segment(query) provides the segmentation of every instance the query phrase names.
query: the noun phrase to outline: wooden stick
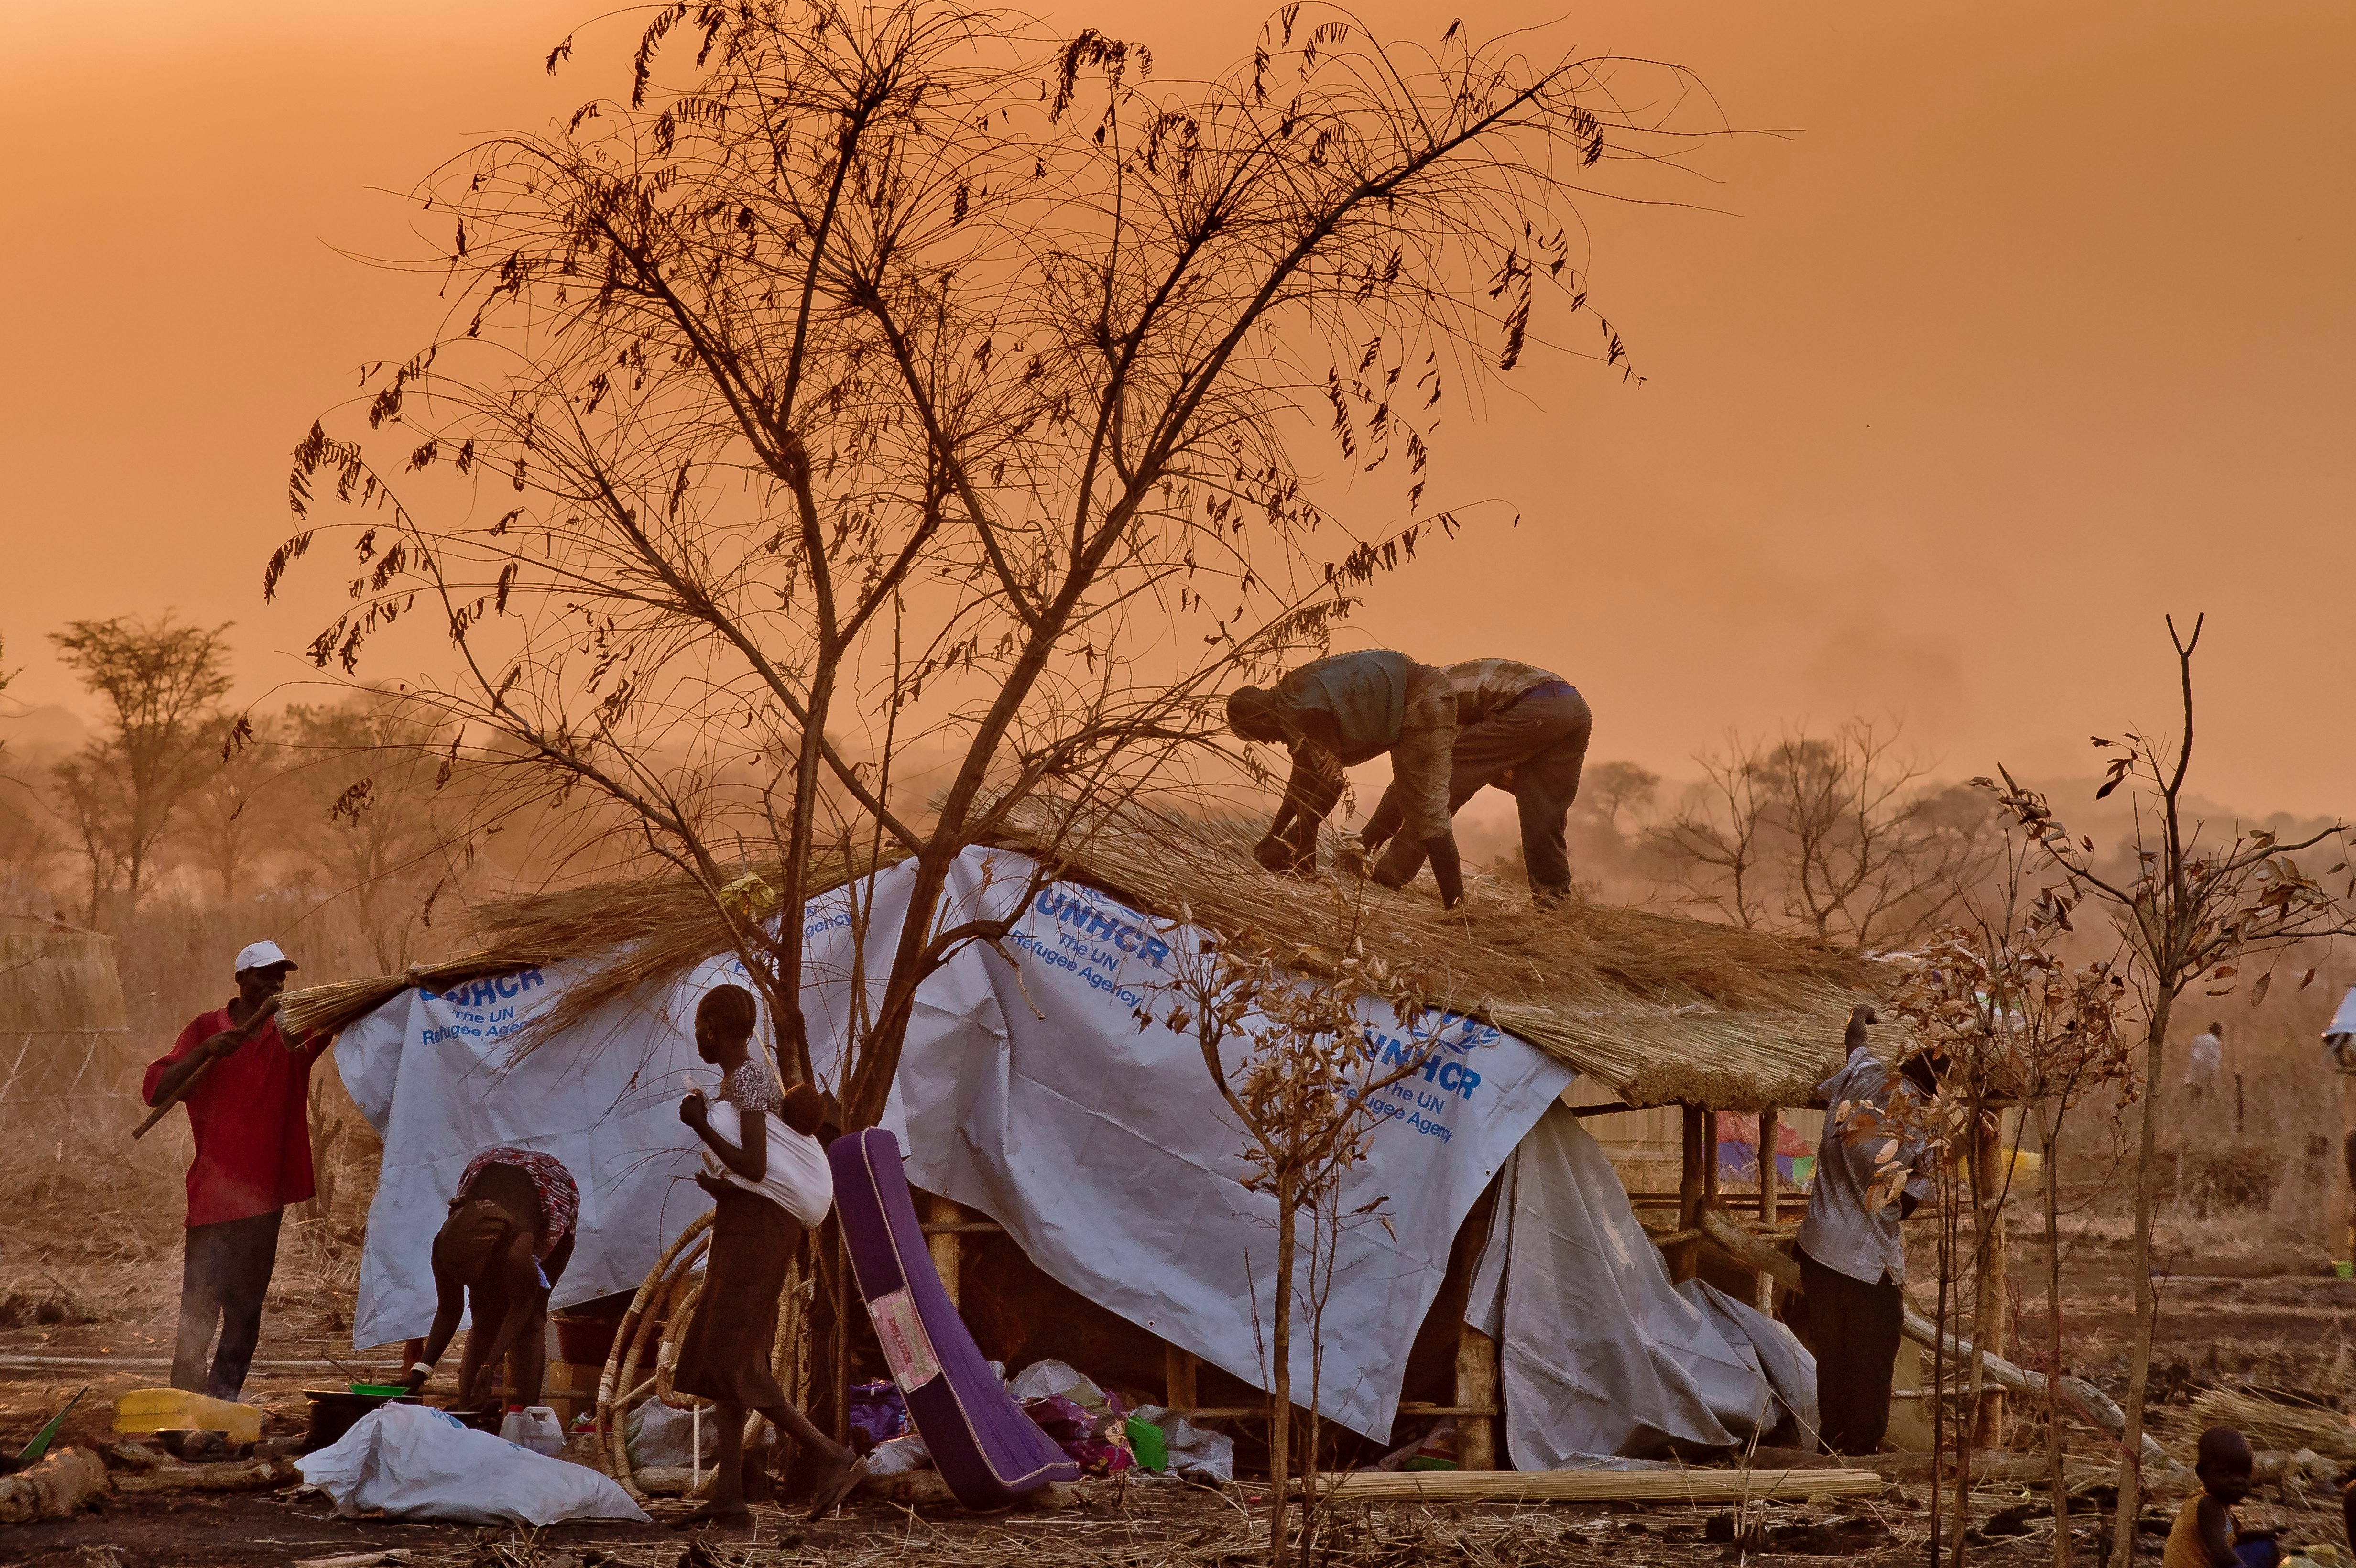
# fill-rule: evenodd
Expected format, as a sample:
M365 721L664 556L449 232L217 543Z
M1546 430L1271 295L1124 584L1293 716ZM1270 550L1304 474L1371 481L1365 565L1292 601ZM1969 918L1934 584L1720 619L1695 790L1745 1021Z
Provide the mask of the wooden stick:
M1454 1387L1457 1406L1471 1408L1493 1406L1497 1403L1499 1363L1496 1345L1484 1333L1460 1322ZM1493 1417L1466 1415L1456 1418L1457 1459L1462 1472L1491 1471L1496 1468L1495 1424Z
M1860 1497L1880 1494L1889 1483L1875 1470L1806 1468L1782 1470L1576 1470L1535 1472L1361 1471L1334 1476L1322 1481L1326 1496L1342 1500L1396 1499L1459 1501L1493 1499L1564 1501L1632 1500L1678 1503L1717 1503L1819 1496Z
M198 1064L178 1086L155 1105L148 1115L133 1130L131 1136L134 1141L142 1137L163 1119L171 1108L182 1102L220 1058L209 1057ZM272 997L263 1002L247 1020L225 1032L236 1035L241 1046L252 1039L262 1026L279 1009L279 997Z
M1705 1210L1698 1218L1705 1239L1736 1263L1758 1272L1767 1272L1793 1293L1804 1293L1797 1264L1748 1234L1719 1211ZM2063 1400L2083 1418L2115 1439L2124 1438L2126 1421L2120 1407L2094 1385L2074 1377L2063 1376L2058 1384ZM2046 1397L2046 1374L2023 1369L1990 1353L1983 1361L1986 1378L2007 1389L2041 1403ZM2181 1476L2183 1467L2147 1434L2139 1445L2147 1472L2171 1478ZM1901 1334L1925 1348L1939 1349L1942 1338L1934 1325L1907 1306L1901 1320ZM1956 1364L1967 1362L1973 1350L1970 1343L1953 1335L1944 1336L1944 1355Z
M1779 1110L1772 1106L1759 1114L1757 1160L1759 1186L1759 1219L1762 1223L1772 1225L1776 1221L1779 1193L1777 1154L1780 1134ZM1772 1315L1773 1303L1773 1276L1760 1274L1756 1307L1762 1313Z

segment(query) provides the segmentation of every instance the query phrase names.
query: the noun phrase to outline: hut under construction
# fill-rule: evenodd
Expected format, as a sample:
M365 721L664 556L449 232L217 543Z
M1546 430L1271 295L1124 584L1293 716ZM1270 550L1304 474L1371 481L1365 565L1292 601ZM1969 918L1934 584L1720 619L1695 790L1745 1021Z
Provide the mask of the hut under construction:
M1444 914L1426 894L1269 874L1252 863L1243 826L1136 810L1071 824L1037 808L1017 814L1003 846L1050 864L1060 880L1098 890L1147 914L1255 941L1305 975L1330 973L1347 930L1371 954L1438 970L1451 1005L1578 1072L1565 1104L1601 1131L1617 1118L1665 1117L1678 1139L1674 1184L1634 1185L1627 1196L1676 1280L1707 1277L1729 1295L1772 1310L1767 1281L1712 1262L1701 1248L1700 1212L1708 1204L1741 1211L1746 1228L1772 1245L1788 1246L1794 1196L1778 1192L1772 1157L1740 1200L1721 1191L1714 1112L1759 1118L1758 1148L1772 1150L1783 1108L1806 1106L1838 1061L1849 1009L1883 994L1888 979L1875 965L1828 946L1643 911L1586 904L1533 917L1523 892L1475 880L1464 907ZM399 976L309 987L284 1001L290 1025L341 1029L410 990L564 963L575 977L530 1029L535 1050L605 1008L679 979L728 948L727 932L702 891L681 879L668 878L523 897L487 912L484 951ZM1052 1355L1196 1416L1242 1418L1256 1410L1254 1388L1068 1289L1029 1264L1006 1228L939 1196L917 1195L937 1269L986 1352L1012 1360ZM1463 1218L1399 1386L1398 1416L1452 1420L1460 1465L1489 1469L1500 1461L1498 1347L1465 1321L1467 1296L1497 1197L1494 1184ZM837 866L828 882L837 888L880 867Z

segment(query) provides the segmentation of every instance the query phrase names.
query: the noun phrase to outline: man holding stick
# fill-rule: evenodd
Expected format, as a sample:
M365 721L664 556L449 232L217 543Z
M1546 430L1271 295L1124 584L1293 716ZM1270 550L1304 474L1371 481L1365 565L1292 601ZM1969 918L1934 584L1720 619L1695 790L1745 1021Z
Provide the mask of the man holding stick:
M173 1387L231 1401L240 1393L254 1353L284 1205L308 1200L315 1192L306 1094L313 1064L327 1040L323 1037L284 1041L273 1019L286 974L295 967L274 943L262 940L242 949L234 965L239 994L223 1008L197 1018L183 1029L172 1051L146 1069L142 1095L151 1107L185 1104L196 1148L187 1179L187 1210L181 1307L171 1381ZM218 1324L220 1338L208 1370L205 1359Z

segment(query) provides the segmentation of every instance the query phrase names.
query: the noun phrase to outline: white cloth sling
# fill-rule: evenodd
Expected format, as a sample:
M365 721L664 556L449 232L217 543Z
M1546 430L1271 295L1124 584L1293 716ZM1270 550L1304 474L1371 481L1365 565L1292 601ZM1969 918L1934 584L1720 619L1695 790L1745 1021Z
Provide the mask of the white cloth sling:
M775 1113L764 1113L767 1132L766 1164L763 1180L750 1180L727 1167L707 1143L701 1150L707 1173L779 1204L806 1228L815 1228L833 1206L831 1169L818 1139L787 1127ZM727 1100L711 1102L707 1114L709 1127L727 1143L743 1148L738 1108Z

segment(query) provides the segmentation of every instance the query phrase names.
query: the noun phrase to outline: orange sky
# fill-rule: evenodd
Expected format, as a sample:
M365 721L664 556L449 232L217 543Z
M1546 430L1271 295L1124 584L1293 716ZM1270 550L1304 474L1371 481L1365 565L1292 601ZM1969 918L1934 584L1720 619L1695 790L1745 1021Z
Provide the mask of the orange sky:
M1792 131L1715 147L1694 197L1721 211L1593 207L1592 291L1650 379L1636 389L1576 363L1527 366L1474 430L1459 409L1436 499L1507 498L1524 526L1479 529L1378 594L1355 634L1440 662L1483 654L1526 657L1576 680L1597 708L1596 752L1677 773L1726 728L1897 712L1949 772L2089 770L2086 734L2169 720L2164 612L2210 612L2201 793L2259 809L2351 812L2343 597L2356 557L2349 468L2356 342L2356 8L2329 5L1860 4L1498 6L1464 14L1475 34L1563 16L1566 43L1679 61L1699 72L1734 125ZM410 251L398 191L480 133L532 126L621 81L619 27L552 83L539 60L591 8L569 3L297 5L289 0L14 0L0 8L0 632L27 703L77 700L41 635L69 619L165 608L233 621L248 694L309 674L295 657L327 603L261 604L260 563L285 531L285 453L313 416L348 394L359 362L412 352L438 315L429 285L338 255ZM1167 74L1203 74L1248 48L1264 5L1203 0L1178 9L1125 0L1047 13L1151 44ZM1436 36L1454 11L1390 0L1361 12L1384 35Z

